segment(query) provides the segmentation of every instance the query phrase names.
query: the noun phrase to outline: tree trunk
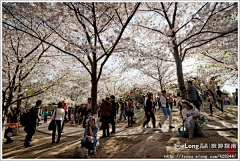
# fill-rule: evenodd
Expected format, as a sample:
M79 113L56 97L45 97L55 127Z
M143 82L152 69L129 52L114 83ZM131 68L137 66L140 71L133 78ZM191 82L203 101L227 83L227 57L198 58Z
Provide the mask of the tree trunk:
M2 111L6 110L5 109L5 104L4 103L6 99L6 92L4 91L2 91Z
M163 87L161 83L161 81L159 81L160 85L161 91L163 91Z
M98 111L97 106L97 84L98 86L97 77L97 65L96 61L93 61L92 68L91 81L92 81L91 96L92 105L92 109L91 111L92 115L97 114L97 109ZM96 59L95 56L95 54L93 54L94 56L94 60Z
M17 109L20 110L21 108L22 100L21 99L17 101ZM21 93L22 91L22 86L20 84L18 91L18 93ZM22 97L23 95L22 94L18 94L18 99Z
M9 108L10 103L11 104L13 97L13 95L11 91L9 92L9 96L7 100L6 105L5 105L3 110L5 111L5 114L6 116Z
M182 65L182 61L179 55L178 49L176 44L174 40L173 42L173 45L175 45L174 50L174 56L176 64L176 69L178 81L180 92L181 90L181 95L182 99L186 99L187 97L186 92L186 88L184 82L183 74Z
M92 112L91 110L92 114L97 114L97 109L98 111L97 104L97 84L99 84L95 81L92 81L91 97L92 101Z

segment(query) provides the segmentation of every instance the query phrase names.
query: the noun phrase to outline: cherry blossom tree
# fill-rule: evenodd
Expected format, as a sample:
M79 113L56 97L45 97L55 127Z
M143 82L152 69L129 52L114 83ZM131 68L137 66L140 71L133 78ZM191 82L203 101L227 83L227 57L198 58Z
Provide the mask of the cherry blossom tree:
M7 112L7 109L13 104L17 103L17 108L19 109L21 105L22 100L30 98L38 95L55 85L57 80L61 79L60 77L55 80L43 79L42 75L45 75L43 70L37 70L42 68L40 67L45 67L49 66L47 60L42 60L42 56L48 52L50 47L45 45L41 42L37 40L35 42L30 39L32 38L23 33L17 31L7 26L3 25L3 29L4 33L3 36L3 53L2 51L3 56L2 60L4 61L2 68L3 73L2 76L2 84L3 82L2 91L2 103L3 111ZM37 82L38 78L36 77L42 77L40 78L46 82L43 83L40 81ZM50 36L48 35L46 38Z
M180 87L182 97L186 99L186 93L183 74L182 64L186 58L197 53L205 51L209 49L213 50L217 50L219 47L219 41L224 40L223 45L220 47L236 46L236 41L232 44L224 43L233 38L237 36L238 27L237 12L237 3L231 2L217 2L213 3L205 2L192 3L166 2L167 3L162 2L158 3L155 2L151 3L147 3L141 6L139 10L143 14L139 14L137 22L139 27L144 28L146 32L149 31L148 35L156 38L156 34L159 38L158 45L166 47L163 51L170 52L174 58L176 65L176 69L179 87ZM145 16L147 12L149 15Z
M92 87L91 92L92 104L93 108L92 113L97 113L97 84L100 79L103 68L106 62L113 53L125 30L131 20L135 14L140 4L141 3L95 3L75 2L73 3L3 3L3 13L5 17L3 20L3 24L7 25L19 31L26 33L32 37L37 39L55 48L64 53L74 57L81 63L91 76ZM57 41L52 42L44 39L43 33L52 31L55 33L51 38ZM38 29L39 25L42 28L40 32ZM14 24L15 22L19 25L18 26Z

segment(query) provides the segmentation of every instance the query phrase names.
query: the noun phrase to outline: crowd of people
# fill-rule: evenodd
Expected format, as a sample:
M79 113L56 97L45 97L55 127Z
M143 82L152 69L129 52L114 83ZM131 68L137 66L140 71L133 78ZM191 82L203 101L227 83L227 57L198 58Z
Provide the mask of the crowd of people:
M57 108L52 111L44 110L44 113L41 108L42 104L41 100L36 101L36 106L31 108L30 110L24 110L22 115L19 110L14 110L9 112L8 117L9 126L5 131L4 137L6 138L5 144L8 144L14 141L8 136L8 133L13 133L14 129L18 129L20 123L25 126L24 130L27 134L24 143L24 147L31 147L32 138L41 119L42 113L44 117L44 123L47 123L48 116L51 116L49 127L52 122L53 126L52 131L52 140L51 144L59 144L61 137L61 133L63 133L64 124L70 121L79 125L82 125L85 130L84 137L81 142L82 147L88 148L94 154L96 153L97 135L99 128L103 130L103 135L99 138L104 138L108 137L112 134L116 133L116 123L124 118L124 120L128 120L126 128L132 127L134 122L134 114L135 108L131 97L127 102L120 99L118 103L115 100L115 96L113 95L105 98L98 106L98 116L102 125L98 128L96 122L96 120L92 115L92 102L91 98L87 98L87 104L83 104L74 108L68 108L65 102L65 99L57 104ZM151 121L154 129L156 128L156 124L161 128L165 121L169 118L169 128L175 128L172 124L172 113L171 113L173 106L179 107L184 127L185 125L187 136L192 139L195 136L205 136L203 133L203 124L209 118L205 115L200 113L200 107L202 103L202 98L196 88L192 85L192 81L187 82L188 87L186 91L187 99L182 100L179 92L177 98L170 96L167 99L167 94L166 90L161 91L161 95L155 102L152 93L148 92L146 96L144 97L143 106L145 112L146 120L141 127L144 130L149 127L149 122ZM210 112L209 116L213 116L213 106L220 110L224 115L224 111L223 107L226 93L224 93L220 90L220 86L217 86L216 95L216 99L213 91L209 89L206 92L207 98L209 105ZM162 111L164 116L158 124L156 123L155 114L157 105ZM238 91L237 89L233 96L236 106L238 103ZM55 141L56 130L58 134L57 140ZM111 134L109 128L110 123L112 128ZM119 110L120 114L118 119L116 118ZM219 102L220 107L215 103Z

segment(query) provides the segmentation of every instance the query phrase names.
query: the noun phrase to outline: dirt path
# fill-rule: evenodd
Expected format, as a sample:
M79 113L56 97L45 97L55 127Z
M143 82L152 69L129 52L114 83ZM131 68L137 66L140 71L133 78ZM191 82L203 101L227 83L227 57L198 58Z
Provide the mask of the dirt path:
M100 144L98 145L96 155L91 155L90 158L109 159L127 159L138 158L159 159L168 157L181 157L186 156L203 157L199 159L204 159L204 157L217 156L221 154L225 154L225 148L216 149L208 148L198 150L194 149L179 149L173 148L179 145L184 145L185 143L188 145L200 145L201 143L209 145L216 144L216 145L228 143L229 144L238 144L238 130L231 131L229 130L204 130L204 132L209 138L203 138L197 137L191 140L180 136L177 132L171 133L158 133L141 135L119 136L111 137L98 140ZM26 134L23 130L23 127L20 127L18 136L12 137L14 141L13 143L2 146L2 158L5 159L32 159L54 159L58 158L65 159L63 158L71 159L75 148L81 141L81 137L62 137L60 144L51 145L51 135L38 132L35 133L32 143L35 145L29 148L24 148L23 144ZM237 108L232 108L230 107L225 109L228 114L226 115L220 115L218 111L214 112L214 116L209 119L211 120L220 121L221 120L233 120L237 119ZM173 113L174 123L181 122L178 111L174 108ZM133 126L140 126L145 119L143 113L140 111L138 118L138 123ZM122 121L116 125L119 128L127 125L127 121ZM156 118L164 117L161 112L157 110ZM202 111L207 114L207 111ZM5 139L2 140L4 143Z

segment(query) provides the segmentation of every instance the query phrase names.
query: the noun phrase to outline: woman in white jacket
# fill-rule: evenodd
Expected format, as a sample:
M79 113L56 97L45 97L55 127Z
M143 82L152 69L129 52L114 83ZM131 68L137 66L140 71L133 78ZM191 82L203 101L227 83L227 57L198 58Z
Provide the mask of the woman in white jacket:
M58 130L58 135L57 142L55 142L56 127L53 129L52 138L52 144L57 143L59 143L60 142L61 134L62 125L64 120L65 114L65 110L60 107L62 107L62 103L60 101L58 104L58 108L54 110L54 112L52 116L52 120L50 121L54 120L55 121L55 125L57 126Z
M167 98L166 95L166 90L164 90L163 89L162 94L160 101L161 100L162 109L164 116L164 117L159 124L159 127L162 128L163 123L164 125L165 119L166 121L169 115L169 128L174 128L176 127L172 126L172 115L170 109L169 111L169 106L168 102L169 103Z

